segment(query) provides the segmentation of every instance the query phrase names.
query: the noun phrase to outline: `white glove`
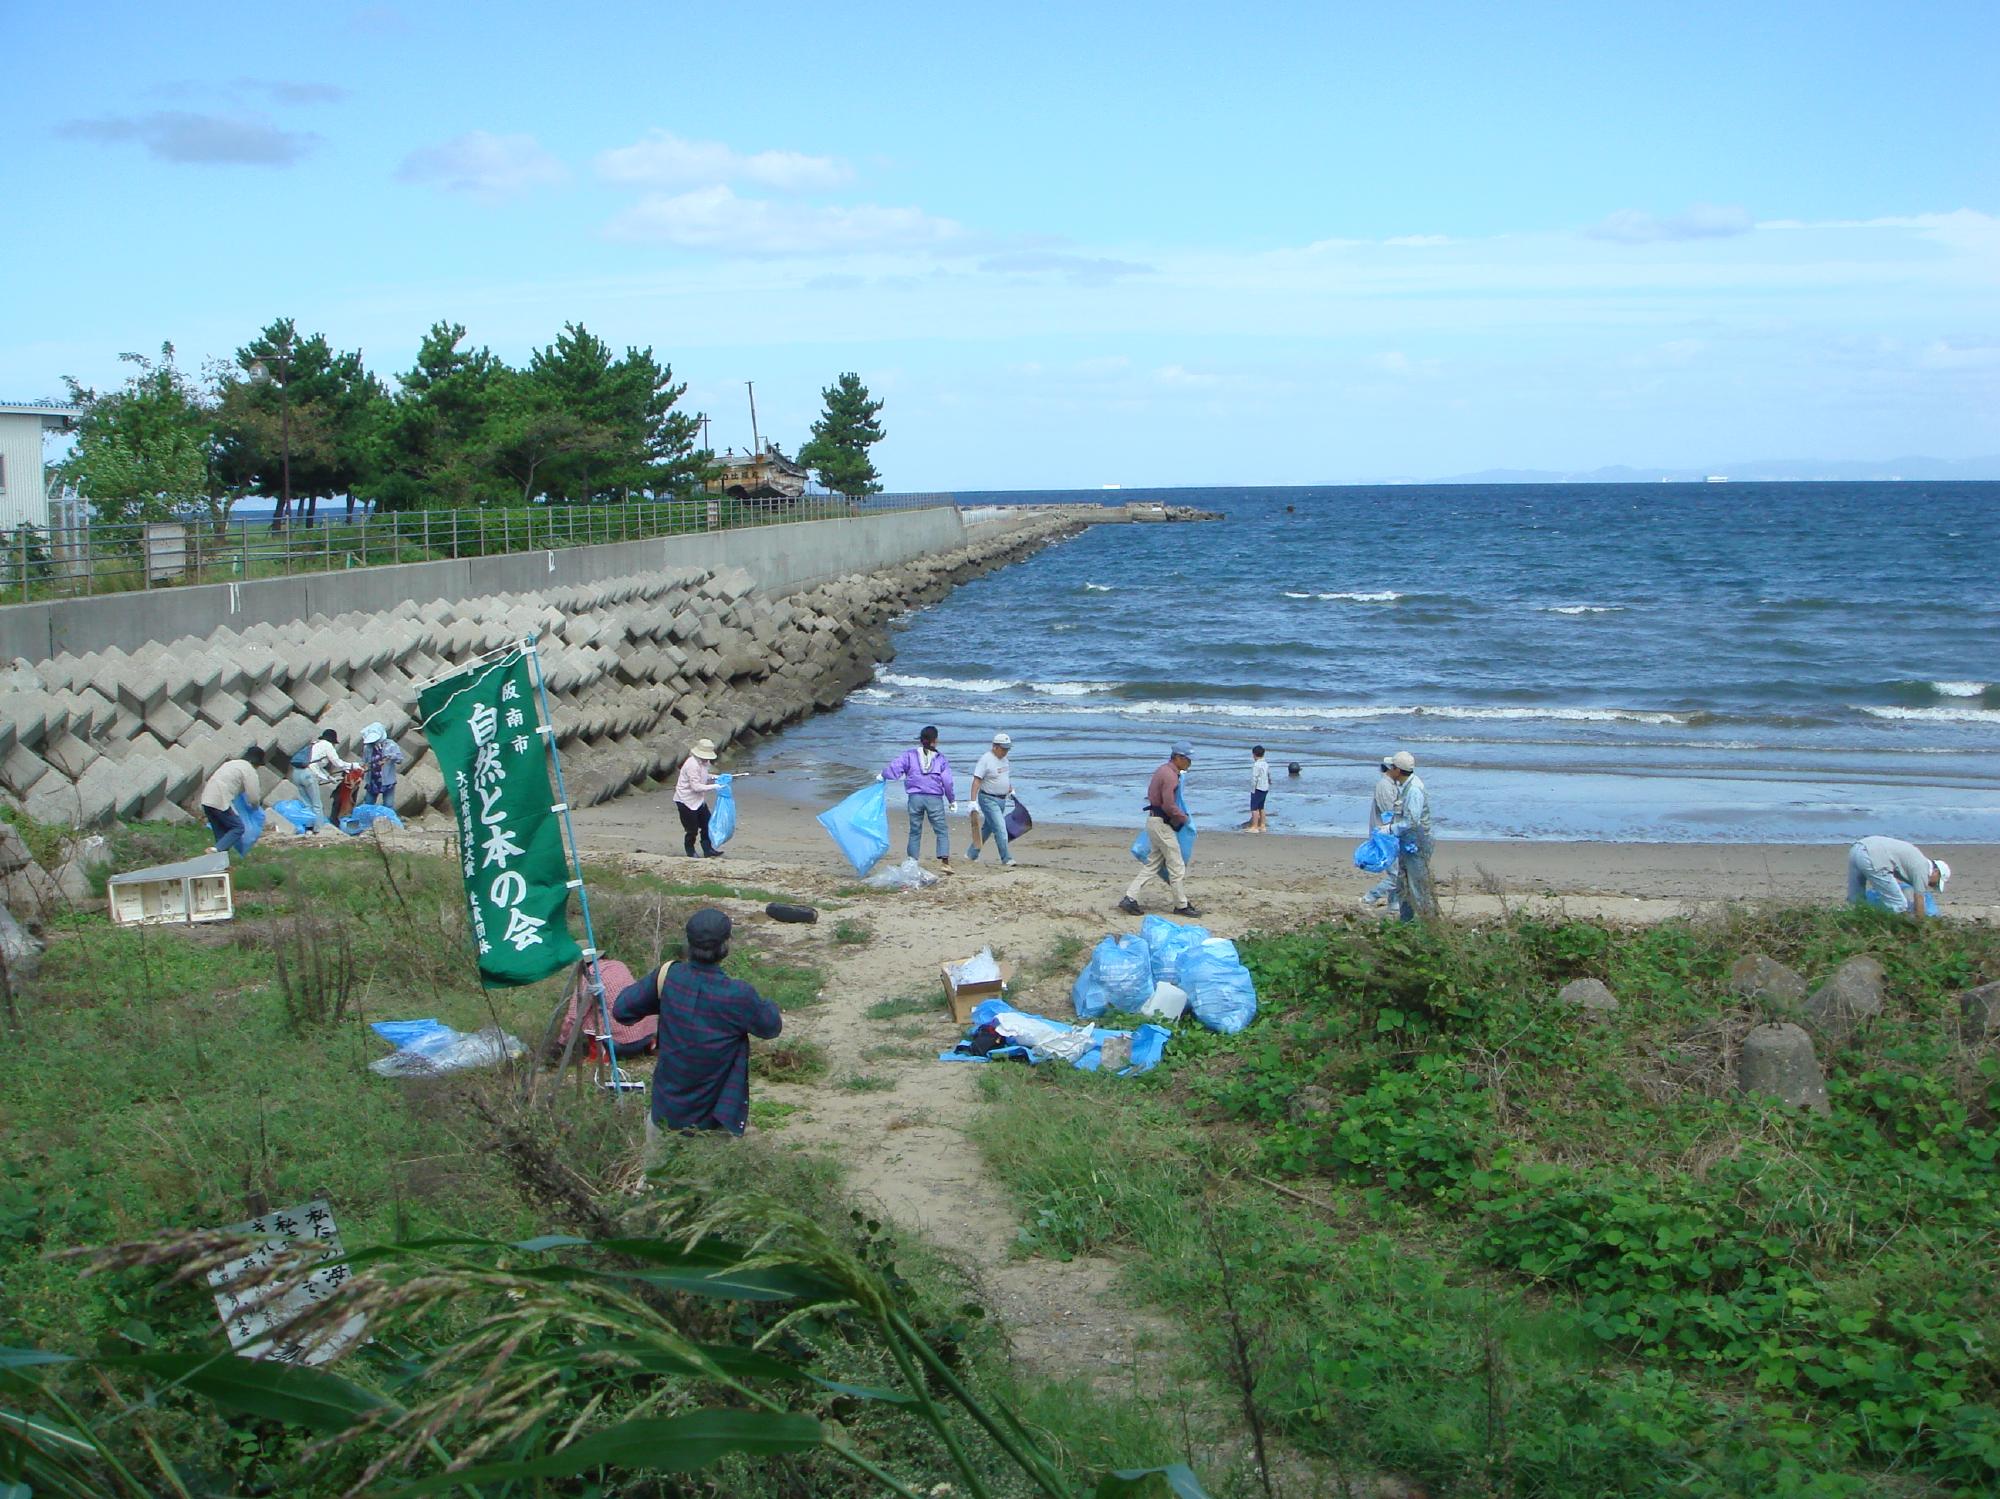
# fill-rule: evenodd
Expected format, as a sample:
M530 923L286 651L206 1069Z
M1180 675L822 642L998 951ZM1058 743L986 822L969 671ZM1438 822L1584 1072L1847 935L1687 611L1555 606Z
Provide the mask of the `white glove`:
M955 816L960 810L958 802L955 799L948 802L948 813Z

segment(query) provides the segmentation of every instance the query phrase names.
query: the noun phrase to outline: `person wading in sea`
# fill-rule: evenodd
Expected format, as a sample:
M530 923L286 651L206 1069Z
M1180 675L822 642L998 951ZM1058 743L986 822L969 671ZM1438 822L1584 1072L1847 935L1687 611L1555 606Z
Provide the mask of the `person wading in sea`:
M1400 846L1397 905L1400 919L1407 922L1419 917L1431 918L1439 914L1432 883L1432 851L1431 814L1424 782L1415 774L1416 760L1411 752L1399 751L1387 761L1387 773L1397 784L1389 829L1397 835Z
M1137 897L1146 890L1151 880L1164 874L1174 898L1174 914L1194 918L1202 913L1189 902L1185 887L1185 868L1177 833L1189 819L1179 808L1178 789L1182 776L1191 764L1191 747L1183 741L1172 745L1168 759L1154 771L1148 783L1146 804L1149 851L1145 866L1117 905L1120 910L1133 915L1144 914Z

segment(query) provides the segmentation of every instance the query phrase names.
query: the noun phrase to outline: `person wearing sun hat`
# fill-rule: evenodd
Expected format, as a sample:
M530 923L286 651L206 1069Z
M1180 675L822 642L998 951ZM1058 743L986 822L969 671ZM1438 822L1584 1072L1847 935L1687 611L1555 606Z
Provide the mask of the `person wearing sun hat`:
M709 826L711 811L707 798L720 788L712 772L712 763L717 757L717 748L711 739L703 737L693 742L681 766L674 795L674 800L684 835L684 848L687 857L719 858L723 855L710 841Z
M1946 861L1930 859L1921 849L1906 841L1876 834L1859 840L1849 847L1847 902L1878 904L1894 914L1906 914L1920 922L1926 915L1926 898L1930 891L1942 896L1952 872Z
M1007 803L1012 796L1011 767L1008 762L1012 742L1009 734L1003 731L994 735L990 748L976 763L970 791L974 806L968 860L977 861L987 836L992 838L1001 868L1010 870L1017 867L1011 853L1007 824Z
M406 757L395 740L389 737L384 724L377 722L365 726L362 735L362 762L365 771L363 803L393 808L398 772Z
M1398 751L1384 762L1385 772L1397 785L1389 826L1399 839L1397 906L1400 919L1406 922L1421 917L1435 917L1438 913L1431 875L1432 850L1431 815L1425 783L1415 774L1417 762L1411 751Z

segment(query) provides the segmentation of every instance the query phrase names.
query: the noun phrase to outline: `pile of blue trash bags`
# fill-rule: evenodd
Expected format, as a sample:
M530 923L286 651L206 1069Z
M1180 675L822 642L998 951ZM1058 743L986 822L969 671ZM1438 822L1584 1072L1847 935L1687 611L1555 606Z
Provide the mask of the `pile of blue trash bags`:
M1015 1009L1003 998L982 1001L973 1011L965 1042L940 1054L940 1061L973 1062L1012 1060L1033 1064L1048 1061L1066 1061L1080 1071L1104 1070L1109 1049L1117 1059L1111 1070L1121 1076L1147 1071L1158 1064L1171 1033L1166 1028L1148 1023L1131 1030L1109 1030L1090 1025L1078 1027Z
M404 825L396 812L388 807L371 803L358 805L333 825L349 836L358 836L378 821L400 828ZM273 804L271 810L277 812L299 833L307 833L330 823L301 798L288 798Z
M1072 988L1072 1001L1078 1017L1093 1020L1111 1010L1127 1013L1155 1013L1171 1019L1176 1012L1160 992L1168 986L1185 996L1185 1007L1202 1024L1225 1035L1240 1032L1254 1020L1257 1004L1254 982L1231 940L1216 938L1200 925L1176 923L1159 916L1147 916L1138 935L1108 936L1100 942Z

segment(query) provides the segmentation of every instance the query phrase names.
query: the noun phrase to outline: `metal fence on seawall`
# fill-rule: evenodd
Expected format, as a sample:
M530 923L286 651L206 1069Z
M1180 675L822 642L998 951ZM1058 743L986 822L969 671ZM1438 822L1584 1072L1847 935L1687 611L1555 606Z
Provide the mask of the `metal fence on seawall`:
M865 496L807 495L795 500L739 500L719 495L670 500L388 512L347 511L343 503L276 521L270 513L192 516L169 522L114 524L70 516L46 529L25 525L6 536L0 556L0 602L25 602L205 583L234 582L298 574L632 541L679 534L955 506L950 493L908 493Z

